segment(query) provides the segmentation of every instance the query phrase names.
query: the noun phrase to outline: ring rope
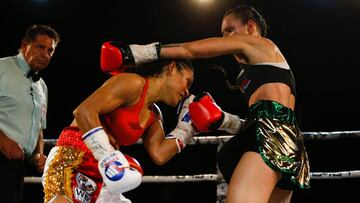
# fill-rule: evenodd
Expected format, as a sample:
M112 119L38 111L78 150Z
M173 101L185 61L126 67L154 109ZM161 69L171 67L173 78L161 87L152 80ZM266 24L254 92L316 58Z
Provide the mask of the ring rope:
M142 179L142 183L174 183L195 182L218 182L222 180L220 175L215 174L200 174L196 175L181 175L161 176L157 175L153 176L143 176ZM41 177L37 177L31 176L29 177L25 177L24 179L25 183L41 183Z
M200 174L196 175L184 175L162 176L144 176L142 181L145 183L171 183L194 182L202 182L206 181L215 182L224 182L222 177L216 174ZM306 140L331 140L345 138L360 138L360 131L335 131L333 132L303 132L304 138ZM355 178L360 178L360 170L354 170L352 171L326 172L311 172L310 175L311 179L332 179ZM224 143L230 139L234 135L224 135L222 136L195 136L190 143L191 145L204 144L219 144ZM25 183L41 183L41 177L25 177L24 179ZM58 139L45 139L44 141L46 145L55 145ZM141 138L136 144L142 144Z
M350 171L332 172L312 172L310 173L311 177L311 179L336 179L353 178L360 178L360 170L352 170L354 171Z
M220 176L216 174L199 174L195 175L183 175L161 176L143 176L142 181L142 183L174 183L197 182L224 182L224 181L220 174ZM360 170L354 170L352 171L327 172L311 172L310 175L311 179L333 179L356 178L360 178ZM25 183L41 183L41 177L25 177L24 179Z
M360 138L360 131L336 131L332 132L303 132L304 138L304 140L331 140L345 138ZM220 144L225 142L229 140L234 135L224 135L222 136L195 136L190 143L191 145L198 144ZM55 145L57 140L58 139L45 139L44 141L46 145ZM137 141L137 145L142 143L141 139Z
M345 138L360 138L360 131L335 131L331 132L303 132L304 138L306 140L329 140Z

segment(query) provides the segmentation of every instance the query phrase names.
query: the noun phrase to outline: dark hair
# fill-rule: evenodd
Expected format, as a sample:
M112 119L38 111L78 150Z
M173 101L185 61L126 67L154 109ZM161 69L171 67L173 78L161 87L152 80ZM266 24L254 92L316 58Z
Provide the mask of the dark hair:
M160 75L163 71L164 72L166 67L173 62L175 62L177 70L179 71L183 69L188 69L193 70L193 68L192 64L189 60L185 59L168 59L164 60L161 60L149 63L143 64L133 68L129 68L125 71L128 72L136 73L144 77L152 76L156 77Z
M54 39L55 40L55 44L57 44L60 42L60 38L58 33L52 28L50 26L44 25L33 25L26 29L24 40L25 38L26 42L33 42L38 35L46 35Z
M266 36L267 32L267 28L268 28L265 20L261 14L256 10L253 7L245 5L239 5L232 8L225 12L224 17L225 17L233 13L238 18L244 23L246 23L250 20L254 20L257 24L260 31L261 36L264 37Z
M221 73L217 74L219 78L218 78L220 81L225 83L226 87L233 91L238 91L239 89L238 85L233 85L229 80L227 74L225 70L222 66L215 64L211 64L210 67L211 70L219 71Z

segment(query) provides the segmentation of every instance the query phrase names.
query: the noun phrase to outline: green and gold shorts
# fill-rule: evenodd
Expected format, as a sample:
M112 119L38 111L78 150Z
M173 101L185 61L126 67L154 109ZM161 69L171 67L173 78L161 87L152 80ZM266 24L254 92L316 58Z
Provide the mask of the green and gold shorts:
M276 171L280 172L282 177L276 186L282 189L291 190L298 188L310 188L310 171L308 157L304 144L302 134L297 123L294 111L274 101L261 100L250 106L245 125L240 132L223 145L218 154L218 166L225 180L229 183L232 174L242 155L246 152L251 151L259 153L267 165Z

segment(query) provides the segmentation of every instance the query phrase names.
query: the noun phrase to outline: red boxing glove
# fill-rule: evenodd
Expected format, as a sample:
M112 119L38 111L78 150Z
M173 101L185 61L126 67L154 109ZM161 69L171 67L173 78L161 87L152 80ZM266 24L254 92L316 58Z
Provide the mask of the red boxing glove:
M201 95L195 98L189 106L189 113L192 121L198 131L202 132L211 130L223 130L231 134L237 134L245 124L245 121L238 116L222 111L220 107L216 104L210 94L205 92Z
M123 70L130 66L135 66L134 58L133 58L129 45L123 44L125 43L115 42L106 42L102 45L101 52L100 64L103 72L112 74L113 75L123 72Z
M206 92L194 98L193 102L189 106L189 111L191 119L197 130L201 132L212 130L216 130L221 124L223 120L223 114L221 108L215 103L213 99L209 93Z
M150 44L142 45L133 44L129 45L119 42L106 42L102 45L101 54L101 67L104 72L109 73L113 75L123 72L127 67L131 67L158 60L160 52L160 42L155 42Z

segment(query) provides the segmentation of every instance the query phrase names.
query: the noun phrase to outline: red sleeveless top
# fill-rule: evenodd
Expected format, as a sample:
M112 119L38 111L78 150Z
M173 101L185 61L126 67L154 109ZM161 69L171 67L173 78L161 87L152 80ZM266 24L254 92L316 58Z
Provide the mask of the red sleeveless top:
M107 114L103 115L102 120L106 130L116 139L118 145L126 146L130 145L135 144L142 135L145 129L155 121L155 116L152 110L148 120L143 128L140 126L139 119L140 112L144 104L145 96L149 85L147 80L146 80L141 97L137 104L129 107L120 107L113 111Z

